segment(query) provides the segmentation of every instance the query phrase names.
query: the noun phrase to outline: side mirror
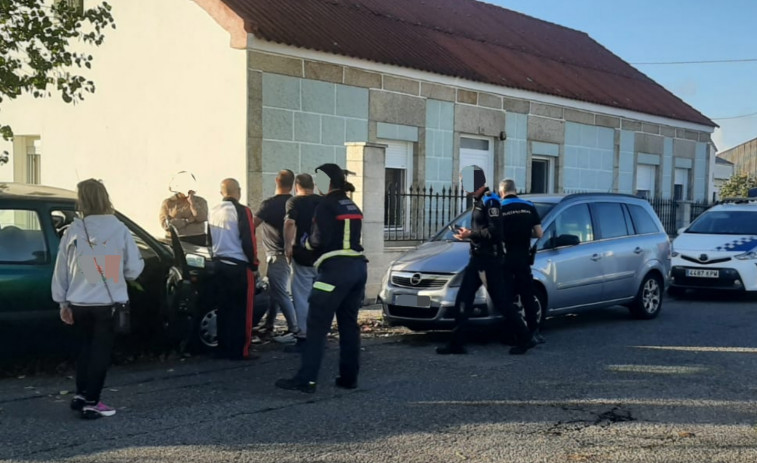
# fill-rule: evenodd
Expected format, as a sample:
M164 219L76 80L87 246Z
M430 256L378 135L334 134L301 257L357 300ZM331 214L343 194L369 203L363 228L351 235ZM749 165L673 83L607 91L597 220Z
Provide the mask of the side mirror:
M677 230L677 235L681 235L682 234L686 231L688 227L682 227Z
M558 236L555 243L556 247L569 246L574 246L579 244L580 240L578 236L569 234L564 234Z

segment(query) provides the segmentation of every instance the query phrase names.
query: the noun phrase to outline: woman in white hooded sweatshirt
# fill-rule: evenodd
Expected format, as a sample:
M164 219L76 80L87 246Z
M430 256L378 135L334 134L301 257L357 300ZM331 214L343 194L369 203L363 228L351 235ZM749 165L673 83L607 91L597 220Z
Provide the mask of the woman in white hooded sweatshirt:
M53 299L59 304L61 321L74 326L80 339L80 349L76 369L76 394L71 403L71 410L80 411L83 418L96 418L115 415L115 410L99 401L109 363L114 339L113 302L128 302L126 280L135 280L145 266L136 244L127 227L114 216L114 212L106 187L99 181L90 178L77 184L78 209L83 219L75 219L61 239L51 286Z

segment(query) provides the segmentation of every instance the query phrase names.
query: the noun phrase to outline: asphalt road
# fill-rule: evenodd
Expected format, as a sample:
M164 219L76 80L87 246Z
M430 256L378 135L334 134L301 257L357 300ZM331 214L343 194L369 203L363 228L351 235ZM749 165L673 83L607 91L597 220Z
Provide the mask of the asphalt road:
M553 318L547 322L547 343L520 357L508 356L507 347L495 342L472 344L468 356L438 357L432 349L445 338L439 334L373 333L365 338L360 388L351 392L337 389L330 383L336 371L337 342L332 339L317 392L311 395L274 389L274 379L291 375L299 360L296 355L281 353L278 347L266 347L260 360L236 363L201 357L112 368L103 399L119 410L115 417L85 422L69 411L71 378L40 376L0 380L0 461L153 462L385 462L756 462L757 457L757 299L694 296L684 300L667 299L658 320L632 321L624 307Z

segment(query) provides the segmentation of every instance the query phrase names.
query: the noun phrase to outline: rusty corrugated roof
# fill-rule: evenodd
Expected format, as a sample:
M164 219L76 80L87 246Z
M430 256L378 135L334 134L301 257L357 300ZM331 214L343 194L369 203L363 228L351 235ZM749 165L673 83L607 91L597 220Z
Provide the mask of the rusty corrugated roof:
M552 95L716 127L715 123L602 46L584 33L489 4L472 0L221 0L243 19L246 30L261 39L297 47L363 59L491 84Z

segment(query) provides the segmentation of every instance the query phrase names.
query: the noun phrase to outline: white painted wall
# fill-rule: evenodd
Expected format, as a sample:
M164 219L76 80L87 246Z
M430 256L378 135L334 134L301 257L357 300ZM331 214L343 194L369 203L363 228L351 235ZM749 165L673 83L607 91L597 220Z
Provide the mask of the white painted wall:
M211 206L219 201L218 184L224 177L237 177L245 188L246 168L246 52L229 47L229 35L198 5L188 0L110 0L117 29L108 31L103 45L93 50L93 69L85 74L94 80L97 91L75 106L64 104L58 97L42 100L23 97L13 102L2 104L2 120L12 125L16 136L40 135L42 151L42 184L74 189L79 179L94 177L105 181L115 206L153 233L162 234L157 218L161 201L169 195L168 181L178 170L189 170L198 177L198 194L206 198ZM13 165L0 166L0 181L13 180ZM13 144L0 141L0 149L13 153ZM86 0L90 6L96 0Z

